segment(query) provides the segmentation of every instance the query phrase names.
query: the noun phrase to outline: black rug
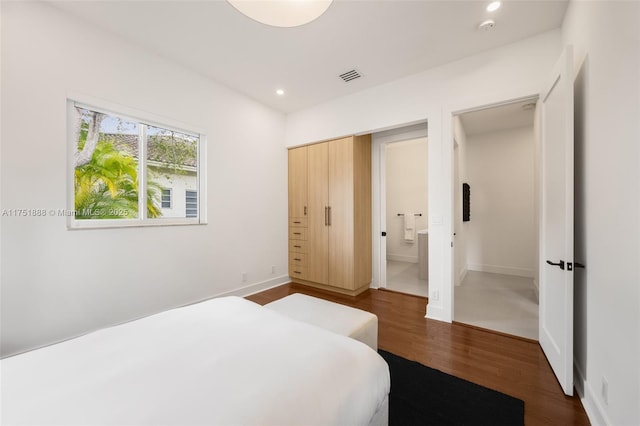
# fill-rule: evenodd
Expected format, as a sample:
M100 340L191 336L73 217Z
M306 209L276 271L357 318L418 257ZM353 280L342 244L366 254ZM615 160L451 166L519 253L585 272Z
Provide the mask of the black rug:
M389 426L422 425L495 425L524 425L524 401L433 369L379 349L379 354L386 360L390 368L391 382L391 390L389 400Z

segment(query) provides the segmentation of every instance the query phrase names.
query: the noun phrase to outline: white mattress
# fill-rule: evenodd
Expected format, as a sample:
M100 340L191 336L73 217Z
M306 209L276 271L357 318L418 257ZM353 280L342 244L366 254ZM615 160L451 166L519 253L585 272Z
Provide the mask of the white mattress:
M368 424L390 390L388 366L378 354L362 343L285 317L242 298L225 297L172 310L6 359L1 361L1 424L35 424L84 425L119 424L142 425L238 424L253 425Z

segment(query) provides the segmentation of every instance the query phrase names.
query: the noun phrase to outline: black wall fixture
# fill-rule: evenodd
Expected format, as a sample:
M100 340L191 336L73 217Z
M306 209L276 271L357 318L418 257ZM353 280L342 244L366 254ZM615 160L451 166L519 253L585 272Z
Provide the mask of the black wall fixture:
M463 212L462 214L463 218L463 222L467 222L470 221L470 185L467 183L463 183L462 186L462 190L463 204L462 202Z

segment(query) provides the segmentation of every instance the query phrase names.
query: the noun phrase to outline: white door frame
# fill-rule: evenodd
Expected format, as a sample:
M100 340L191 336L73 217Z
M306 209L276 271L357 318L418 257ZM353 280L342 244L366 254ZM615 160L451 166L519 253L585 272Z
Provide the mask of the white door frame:
M452 322L454 314L454 290L455 286L454 271L454 235L455 214L454 185L455 180L454 171L454 146L455 142L454 131L454 117L463 113L475 111L539 98L539 91L516 91L495 94L482 97L471 98L457 103L446 106L443 111L442 141L443 139L442 156L443 165L442 169L443 197L448 208L445 212L444 229L445 235L449 236L449 245L445 249L443 260L445 265L443 290L441 296L442 310L435 319Z
M373 134L372 160L377 167L379 178L377 183L379 198L379 232L374 228L374 238L378 239L379 244L378 269L379 275L378 282L378 288L386 288L386 237L382 236L382 232L386 232L386 147L390 144L403 141L421 138L428 137L427 123L426 120L420 123L384 131Z

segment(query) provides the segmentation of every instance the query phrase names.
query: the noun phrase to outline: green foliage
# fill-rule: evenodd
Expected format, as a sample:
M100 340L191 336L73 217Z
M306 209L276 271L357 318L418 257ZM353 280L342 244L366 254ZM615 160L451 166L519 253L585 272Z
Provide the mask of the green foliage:
M148 137L148 159L159 163L164 167L170 170L172 174L183 175L187 173L186 167L192 167L196 166L197 160L197 149L198 147L197 140L187 135L176 134L175 132L165 130L159 134Z
M75 207L77 219L115 219L138 218L138 163L136 159L128 154L115 148L112 142L107 140L98 141L91 162L75 169ZM161 187L149 179L147 186L147 217L156 218L162 215L160 206L161 194ZM79 145L83 144L81 130ZM86 140L86 130L83 134Z

